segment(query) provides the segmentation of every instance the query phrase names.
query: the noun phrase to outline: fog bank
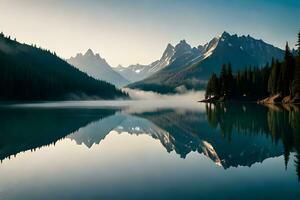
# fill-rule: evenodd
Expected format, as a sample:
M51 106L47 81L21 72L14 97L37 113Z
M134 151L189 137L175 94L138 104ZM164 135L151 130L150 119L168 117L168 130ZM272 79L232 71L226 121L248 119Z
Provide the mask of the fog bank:
M175 94L160 94L155 92L138 90L134 89L124 88L123 91L127 92L132 99L135 100L163 100L182 101L198 101L203 99L205 94L205 92L203 91L189 91L185 93Z

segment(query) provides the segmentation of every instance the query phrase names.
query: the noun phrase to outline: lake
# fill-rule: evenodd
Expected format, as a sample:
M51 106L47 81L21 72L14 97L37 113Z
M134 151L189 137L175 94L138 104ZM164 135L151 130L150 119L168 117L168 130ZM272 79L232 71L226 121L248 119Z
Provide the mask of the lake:
M83 101L6 105L1 105L0 126L0 200L23 199L35 200L70 199L233 199L300 199L300 115L299 108L295 107L264 106L244 103L214 105L210 104L198 103L193 99L183 100L179 98L154 100L150 98L146 100L118 101Z

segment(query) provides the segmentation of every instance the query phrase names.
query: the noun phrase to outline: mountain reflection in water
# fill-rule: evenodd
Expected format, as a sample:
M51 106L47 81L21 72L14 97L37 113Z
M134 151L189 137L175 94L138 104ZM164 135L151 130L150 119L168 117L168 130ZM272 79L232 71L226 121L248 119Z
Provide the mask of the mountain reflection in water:
M254 104L207 104L205 108L206 112L180 109L160 109L152 111L129 113L121 109L78 109L72 108L64 109L12 108L6 109L2 107L0 119L1 123L0 142L0 159L9 158L23 151L36 149L46 145L54 144L65 137L76 141L79 145L83 144L89 148L101 142L112 130L121 134L125 132L137 135L146 134L159 141L163 145L167 152L176 152L181 158L185 158L190 152L197 152L211 159L217 165L221 166L225 169L232 167L245 166L250 166L257 162L261 162L268 158L284 155L284 161L283 165L287 166L289 162L294 162L299 179L300 137L300 113L298 107L266 107ZM290 158L291 152L295 152L295 158Z

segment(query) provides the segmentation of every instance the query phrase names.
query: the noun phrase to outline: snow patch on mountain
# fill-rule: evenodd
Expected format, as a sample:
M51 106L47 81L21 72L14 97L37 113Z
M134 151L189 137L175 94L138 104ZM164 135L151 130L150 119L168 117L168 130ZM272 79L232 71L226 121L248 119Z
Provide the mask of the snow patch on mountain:
M205 59L213 54L213 53L217 46L218 46L220 37L216 37L212 39L209 43L204 46L206 47L205 50L207 51L205 51L203 59Z

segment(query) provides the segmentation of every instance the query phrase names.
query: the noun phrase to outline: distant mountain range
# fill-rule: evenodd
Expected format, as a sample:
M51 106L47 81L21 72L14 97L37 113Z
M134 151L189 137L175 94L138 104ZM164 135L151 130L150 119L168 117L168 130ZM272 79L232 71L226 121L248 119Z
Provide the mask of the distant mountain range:
M117 87L121 87L126 85L129 84L129 81L121 75L112 69L112 67L107 63L105 59L101 58L99 54L94 54L94 52L90 49L89 48L85 54L78 53L75 57L71 57L70 59L67 59L67 62L72 65L96 79L103 80L112 84L116 85Z
M230 62L234 71L251 66L256 66L260 67L271 61L272 58L283 59L284 51L265 42L264 41L255 39L249 36L243 36L231 35L224 31L221 36L216 37L206 44L196 47L192 47L183 40L173 48L172 53L168 54L168 64L164 66L159 70L143 80L130 84L129 87L144 90L157 91L155 92L165 93L181 91L188 89L203 89L209 77L213 73L220 73L221 65Z
M187 90L196 89L194 90L203 89L212 73L219 73L222 65L230 62L234 71L240 70L250 66L260 67L264 65L268 62L271 62L272 58L282 60L284 55L284 51L261 40L255 39L249 36L244 36L232 35L224 31L220 36L215 37L204 45L200 45L193 47L184 40L182 40L175 46L168 44L160 59L155 61L148 65L137 64L126 67L120 66L113 68L98 54L94 54L90 48L85 54L78 53L75 57L72 57L66 61L94 78L106 81L120 87L126 86L132 88L163 93L183 92Z

